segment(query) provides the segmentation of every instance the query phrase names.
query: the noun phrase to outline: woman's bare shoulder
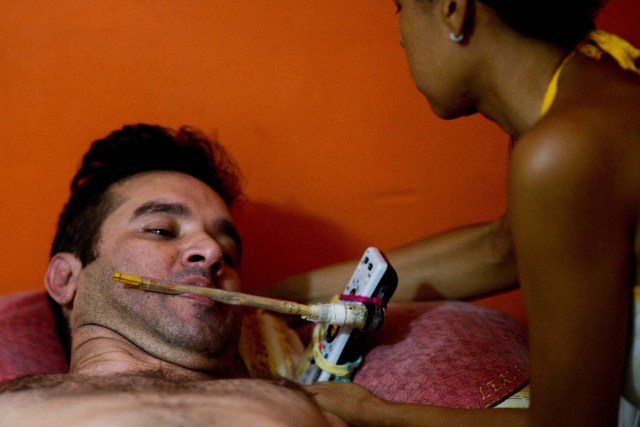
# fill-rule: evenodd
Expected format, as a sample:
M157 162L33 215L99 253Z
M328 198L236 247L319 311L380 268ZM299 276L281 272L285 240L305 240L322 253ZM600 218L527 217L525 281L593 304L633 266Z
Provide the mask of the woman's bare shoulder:
M514 183L526 184L545 183L556 185L576 185L591 184L625 186L631 191L640 190L640 92L637 100L623 105L614 104L614 99L598 99L595 93L559 105L522 137L514 149L511 168L511 177Z

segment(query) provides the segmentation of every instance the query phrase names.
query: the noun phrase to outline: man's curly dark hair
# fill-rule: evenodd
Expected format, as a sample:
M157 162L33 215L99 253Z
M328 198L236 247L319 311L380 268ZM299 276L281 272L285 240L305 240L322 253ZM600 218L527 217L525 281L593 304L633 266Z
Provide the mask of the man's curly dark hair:
M56 234L50 252L51 257L60 252L70 252L77 256L85 266L96 259L101 225L110 212L115 208L115 201L109 191L111 185L136 174L148 171L176 171L195 177L215 191L231 209L242 199L241 179L239 171L234 161L217 141L208 138L201 132L188 126L175 130L155 125L137 124L125 126L92 143L71 183L71 193L59 217Z

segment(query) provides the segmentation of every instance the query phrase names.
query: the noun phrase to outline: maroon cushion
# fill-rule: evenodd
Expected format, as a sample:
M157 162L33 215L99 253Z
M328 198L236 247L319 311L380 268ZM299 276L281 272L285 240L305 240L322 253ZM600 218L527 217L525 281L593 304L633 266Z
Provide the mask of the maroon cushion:
M26 375L33 374L56 373L67 372L68 367L63 348L56 334L53 313L44 292L22 292L0 297L0 382Z
M513 318L499 311L469 303L449 301L445 302L390 304L382 329L373 336L372 348L366 355L363 365L354 377L354 381L364 386L380 397L388 400L464 408L480 408L494 406L524 387L528 380L528 365L527 330Z
M373 336L373 345L355 378L355 382L364 385L380 397L390 400L440 405L439 406L473 408L492 406L526 385L528 364L526 330L511 317L495 310L467 303L453 302L391 304L382 330ZM55 332L53 314L44 292L24 292L0 297L0 380L6 381L23 375L66 372L69 368L62 347Z

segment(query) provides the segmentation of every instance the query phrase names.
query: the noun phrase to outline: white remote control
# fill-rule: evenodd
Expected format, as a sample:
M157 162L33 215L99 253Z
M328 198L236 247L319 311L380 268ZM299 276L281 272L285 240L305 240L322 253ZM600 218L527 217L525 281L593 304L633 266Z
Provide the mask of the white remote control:
M380 307L389 301L397 286L397 274L381 252L373 247L368 247L360 260L343 293L347 299L340 302L350 304L361 302L371 307L368 317L382 316L381 319L368 319L368 323L375 322L377 329L381 326L384 313L384 307ZM365 340L369 333L362 330L358 330L343 326L327 325L326 331L319 345L320 354L325 361L334 365L342 365L355 362L364 355L366 344ZM309 361L309 366L300 376L299 381L304 384L309 384L321 381L342 381L346 380L321 369L312 355Z

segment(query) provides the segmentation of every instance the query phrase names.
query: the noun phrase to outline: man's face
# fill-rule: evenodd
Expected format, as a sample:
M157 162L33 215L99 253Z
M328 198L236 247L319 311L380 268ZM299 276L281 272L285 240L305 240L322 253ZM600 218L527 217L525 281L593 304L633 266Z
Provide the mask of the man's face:
M78 278L78 286L70 321L72 330L89 324L111 329L154 357L197 370L203 360L224 358L233 353L238 339L241 319L239 309L193 295L172 295L141 291L112 281L113 272L119 272L206 287L238 290L239 239L225 203L213 190L197 179L182 173L159 171L135 175L111 187L116 206L101 226L96 260L84 267Z

